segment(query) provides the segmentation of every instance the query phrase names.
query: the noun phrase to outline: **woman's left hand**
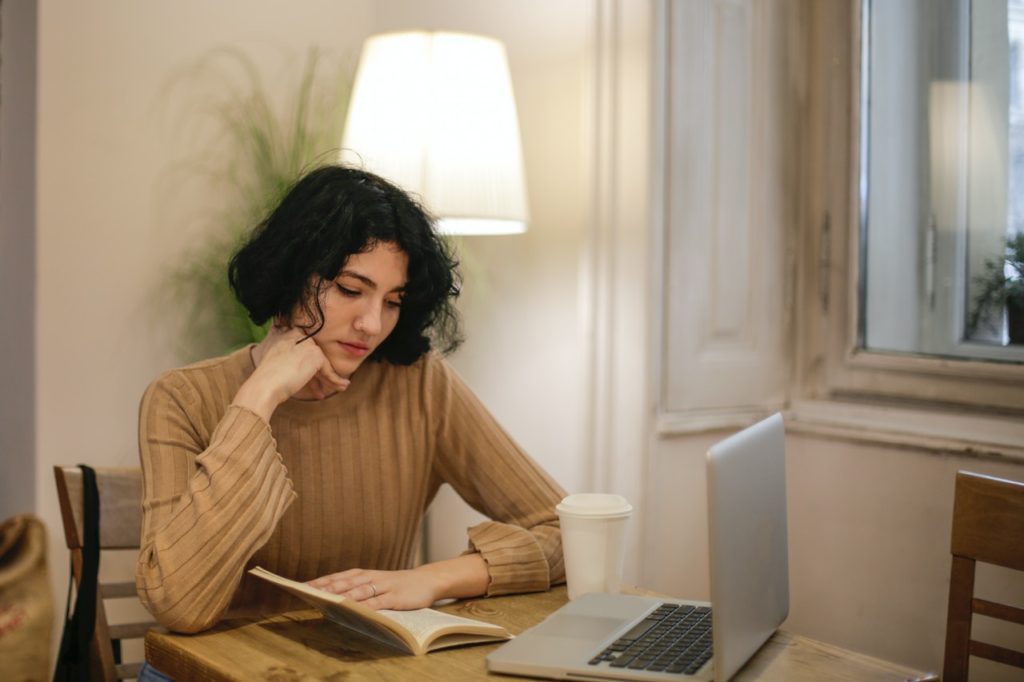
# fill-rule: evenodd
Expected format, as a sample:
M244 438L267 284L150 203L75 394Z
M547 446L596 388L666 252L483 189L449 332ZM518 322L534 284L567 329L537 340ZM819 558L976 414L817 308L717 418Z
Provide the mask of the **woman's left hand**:
M361 569L352 569L324 576L308 582L311 586L358 601L373 609L409 610L429 607L436 601L446 598L464 598L480 596L486 593L490 580L486 563L479 554L471 553L455 558L424 564L414 569L389 571Z
M413 570L382 571L378 570L352 569L341 572L327 575L308 582L311 586L358 601L371 608L376 609L409 610L429 607L440 598L440 586L435 584L429 573Z

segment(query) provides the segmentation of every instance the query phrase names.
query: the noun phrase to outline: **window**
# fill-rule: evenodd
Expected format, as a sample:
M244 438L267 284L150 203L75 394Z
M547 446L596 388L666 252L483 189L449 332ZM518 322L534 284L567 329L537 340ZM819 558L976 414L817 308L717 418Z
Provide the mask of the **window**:
M1024 410L1024 347L1007 343L1006 310L992 313L997 328L988 332L968 331L968 316L975 278L1008 235L1021 228L1014 218L1024 207L1009 204L1010 188L1019 176L1010 170L1011 101L1024 100L1024 93L1010 94L1011 52L1023 49L1007 27L1015 5L989 0L917 0L899 3L864 0L859 3L813 3L808 7L806 123L802 140L804 176L798 245L796 375L798 400L919 409L930 413L1003 415L1017 425ZM999 53L1006 85L997 91L992 68L982 80L982 63ZM1001 15L1001 47L978 36L992 34ZM983 154L1002 155L1003 168L982 165ZM1005 440L1020 442L1022 431L1011 423ZM1003 120L1004 137L997 137L987 119ZM893 418L892 429L903 428L903 416ZM1003 105L992 105L999 91Z
M1017 290L1024 301L1022 273L1004 259L1009 244L1024 231L1024 118L1021 49L1024 38L1024 0L918 0L895 3L864 1L861 47L860 150L860 268L857 347L870 352L915 354L1024 363L1024 305L1018 306L1004 292Z

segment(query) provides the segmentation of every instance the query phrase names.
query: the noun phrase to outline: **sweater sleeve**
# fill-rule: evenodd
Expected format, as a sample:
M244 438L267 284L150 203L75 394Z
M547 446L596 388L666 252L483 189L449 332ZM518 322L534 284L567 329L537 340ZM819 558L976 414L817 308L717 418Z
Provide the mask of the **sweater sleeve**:
M143 479L142 530L141 547L136 570L136 584L140 599L159 623L173 631L192 633L211 627L225 613L241 580L247 561L270 537L286 509L296 496L268 424L256 414L237 406L229 406L209 436L203 437L199 415L211 407L178 375L168 374L155 381L146 392L140 406L139 437Z
M438 466L442 480L449 483L468 504L491 519L469 529L469 552L478 552L486 561L490 577L487 596L545 590L564 580L560 527L555 507L565 494L562 488L517 445L455 372L441 358L433 358L431 370L438 373L435 394L438 429Z

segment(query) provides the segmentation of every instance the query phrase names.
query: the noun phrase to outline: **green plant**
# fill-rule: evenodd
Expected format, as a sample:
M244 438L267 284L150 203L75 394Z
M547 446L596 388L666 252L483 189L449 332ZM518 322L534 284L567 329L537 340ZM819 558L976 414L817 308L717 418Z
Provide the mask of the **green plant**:
M983 273L974 280L978 288L968 322L968 329L973 332L987 320L991 320L997 316L1001 321L1001 314L1004 309L1009 309L1013 318L1024 312L1024 231L1006 239L1004 255L1000 258L986 260ZM1014 325L1011 321L1011 341L1014 341Z
M263 220L304 172L320 163L333 161L337 155L350 89L350 77L340 68L326 78L318 77L320 54L314 49L308 53L302 73L288 99L291 108L282 116L275 111L273 93L266 88L252 59L237 50L218 50L207 64L228 59L245 75L234 87L225 89L210 106L227 154L218 151L213 163L203 159L211 184L222 191L224 202L214 219L217 231L185 255L170 275L170 289L186 313L181 353L189 359L225 353L263 338L267 327L254 325L231 291L227 279L227 263L253 227Z

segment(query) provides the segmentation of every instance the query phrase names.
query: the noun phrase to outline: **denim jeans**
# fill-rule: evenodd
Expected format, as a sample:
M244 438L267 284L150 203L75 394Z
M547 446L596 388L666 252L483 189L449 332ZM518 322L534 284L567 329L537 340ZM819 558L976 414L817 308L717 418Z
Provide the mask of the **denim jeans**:
M147 662L145 662L142 667L137 678L137 682L174 682L174 680L154 668Z

